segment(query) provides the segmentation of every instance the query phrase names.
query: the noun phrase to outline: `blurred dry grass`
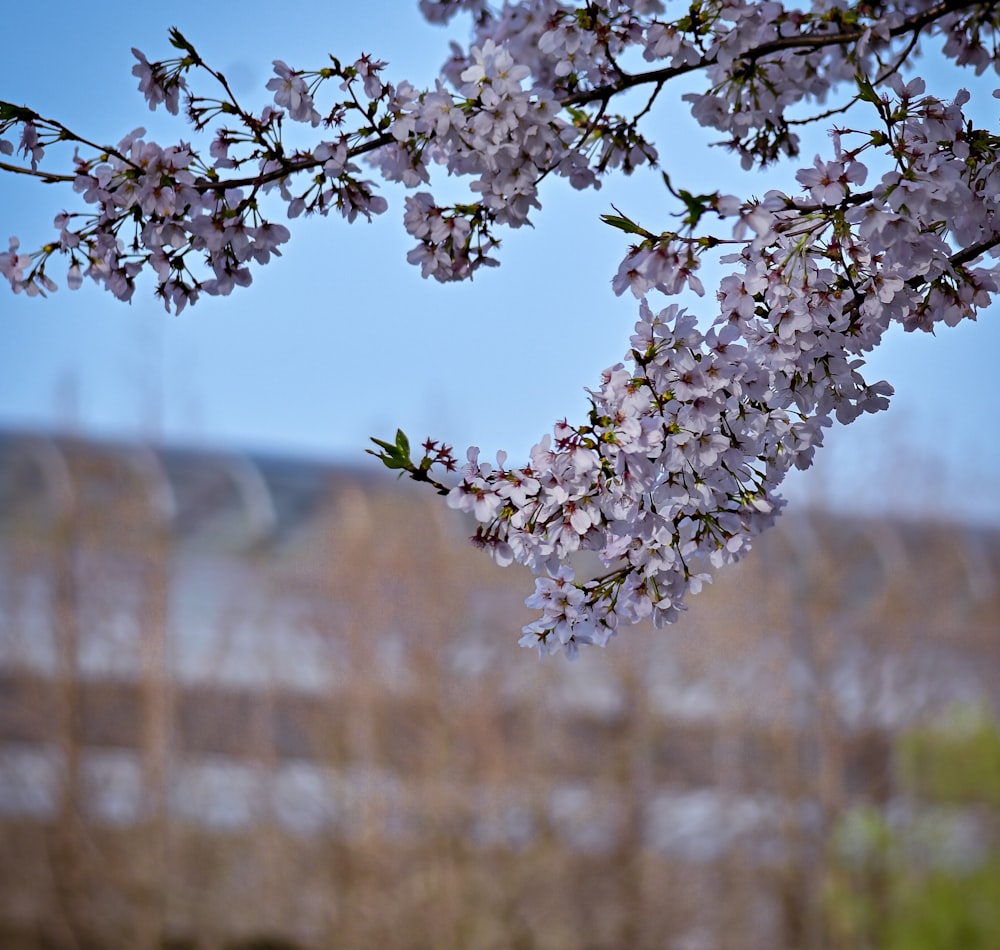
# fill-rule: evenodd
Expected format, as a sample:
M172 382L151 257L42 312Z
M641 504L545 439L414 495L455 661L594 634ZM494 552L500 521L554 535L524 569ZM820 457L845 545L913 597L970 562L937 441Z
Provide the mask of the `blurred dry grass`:
M515 646L530 580L521 571L497 569L463 542L465 529L435 502L368 473L36 439L5 439L0 455L0 948L443 948L675 948L679 950L766 950L876 946L829 901L830 885L854 887L830 844L861 807L886 815L920 807L919 792L900 772L899 739L958 704L980 703L995 718L1000 711L1000 533L952 525L848 519L818 512L788 517L744 562L695 599L681 623L663 632L636 628L575 663L538 659ZM976 832L959 857L974 864L1000 845L996 800L962 804ZM888 893L885 868L856 881L873 894Z

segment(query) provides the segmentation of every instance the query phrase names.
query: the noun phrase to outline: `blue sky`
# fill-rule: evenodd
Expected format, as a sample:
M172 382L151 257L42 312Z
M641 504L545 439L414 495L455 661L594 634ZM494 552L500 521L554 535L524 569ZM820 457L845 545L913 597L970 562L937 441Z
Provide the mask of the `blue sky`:
M655 173L608 181L600 192L578 193L561 181L546 182L534 227L505 233L500 268L482 273L472 283L445 286L423 280L404 257L412 242L401 228L402 192L388 191L390 210L370 226L331 218L295 222L283 259L255 272L254 286L222 299L207 298L178 317L164 312L146 284L126 306L92 285L33 301L0 288L0 428L69 429L100 436L297 453L360 462L370 434L384 436L400 425L416 440L432 434L460 447L478 443L487 455L502 447L516 460L561 417L579 418L586 406L583 389L623 355L637 308L632 298L614 298L609 283L626 248L624 236L598 222L613 204L654 228L665 227L672 208ZM151 59L168 56L167 29L176 24L208 61L225 72L246 102L264 103L273 58L301 67L321 66L328 52L346 60L364 51L389 61L386 78L429 84L453 34L464 40L464 21L447 30L426 25L410 0L312 4L135 4L127 17L93 17L65 0L41 5L17 4L4 12L5 50L0 62L0 98L23 103L97 140L113 141L140 124L159 142L191 138L186 127L162 113L150 113L137 90L130 47L137 46ZM1000 452L993 424L1000 315L995 307L975 324L941 329L936 337L894 331L870 361L869 379L887 378L898 390L890 411L833 432L814 472L790 485L793 494L817 501L1000 521L1000 502L995 493ZM747 178L678 105L661 119L660 163L683 188L757 193L788 182L788 172ZM51 219L77 197L70 190L0 174L0 240L16 233L27 250L52 237ZM972 79L964 73L938 87L946 96ZM711 319L712 293L691 309ZM998 103L988 100L985 115L995 129Z

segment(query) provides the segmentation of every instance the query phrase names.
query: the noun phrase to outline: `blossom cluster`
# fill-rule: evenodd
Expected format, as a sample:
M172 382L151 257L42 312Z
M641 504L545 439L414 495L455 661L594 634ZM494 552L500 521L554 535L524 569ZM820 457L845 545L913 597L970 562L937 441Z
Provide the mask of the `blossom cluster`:
M462 280L497 262L497 227L523 227L541 207L540 184L548 176L567 178L573 188L600 187L602 176L660 162L659 152L644 130L675 77L700 73L704 90L683 96L697 122L717 131L745 169L799 156L801 127L838 118L828 151L797 171L800 194L771 190L760 198L690 193L663 179L680 208L677 230L652 232L620 212L604 219L635 239L612 281L614 292L634 294L640 314L624 360L605 371L584 423L560 422L521 466L485 462L470 448L457 481L437 482L430 471L458 467L450 448L428 439L422 460L410 461L408 439L377 443L386 463L432 485L480 523L474 540L500 563L523 562L540 576L528 603L542 612L521 639L544 654L604 643L625 623L670 623L714 568L740 557L781 508L778 489L791 467L808 468L828 426L887 406L891 387L862 377L864 358L893 323L924 331L976 316L1000 288L999 136L970 122L964 89L933 97L908 72L917 45L938 40L946 58L977 73L1000 68L994 4L956 0L901 0L875 5L816 0L807 8L771 0L699 0L672 18L660 0L597 0L577 6L557 0L525 0L496 8L485 0L420 0L420 9L433 23L470 13L474 25L467 49L456 45L431 89L383 80L386 64L368 55L306 71L275 60L270 102L251 112L178 30L170 32L177 58L153 62L136 49L135 74L149 107L184 113L197 132L219 121L206 155L187 143L159 146L137 129L113 147L96 145L26 107L0 102L0 155L20 154L26 164L1 168L71 185L92 210L57 215L58 238L34 253L23 253L16 237L0 256L0 271L16 291L37 294L56 287L45 268L54 254L66 255L71 288L88 276L125 300L146 268L169 309L245 286L291 236L263 212L282 202L288 217L336 211L349 221L383 213L388 203L360 167L407 188L402 224L415 241L407 259L437 281ZM653 295L705 294L699 270L709 256L726 266L712 309L699 320L677 302L660 305ZM468 182L469 200L443 205L431 191L436 169ZM41 168L53 145L76 144L72 175ZM306 136L319 129L311 146L291 147L284 137L289 123ZM621 115L611 106L639 90L641 106ZM194 93L195 74L215 83L215 98Z
M285 201L288 216L337 211L351 221L383 213L388 203L355 162L364 155L384 178L415 189L429 184L436 165L469 181L470 200L443 206L426 189L405 200L404 227L418 242L407 258L436 280L465 280L479 267L496 265L496 226L521 227L540 206L538 184L548 175L566 176L575 188L599 187L602 175L658 162L659 154L640 129L670 78L701 70L709 89L685 95L698 122L721 131L746 168L798 153L797 126L808 122L794 107L823 104L836 83L853 85L859 75L880 83L899 71L919 37L941 35L946 55L981 72L991 62L996 30L989 4L912 2L855 8L821 0L811 9L742 0L694 4L681 18L669 18L660 0L606 0L577 7L554 0L508 3L498 10L482 0L423 0L419 6L430 20L443 23L460 11L473 14L475 27L468 51L457 46L432 90L383 81L384 63L367 55L305 71L275 60L270 102L253 112L240 104L223 74L209 67L179 30L170 31L176 58L152 62L138 49L133 72L150 107L184 113L197 132L221 122L206 156L185 142L160 147L138 129L113 147L89 142L60 123L11 103L0 103L0 136L13 131L28 165L19 169L48 181L65 180L96 210L57 217L58 239L31 254L5 252L1 269L15 290L38 294L55 286L45 267L54 253L67 256L70 287L87 275L127 300L142 269L155 272L157 293L177 311L204 294L225 294L252 281L252 264L265 263L288 235L263 217L262 200L272 192ZM50 146L77 144L72 175L39 168ZM610 109L615 97L637 87L651 90L647 104L631 116ZM287 122L324 131L309 147L292 148L283 141ZM215 96L196 94L192 85L195 72L215 83ZM652 63L654 69L626 71L625 62ZM11 155L15 142L0 137L0 151Z
M1000 289L1000 265L970 266L984 251L1000 245L1000 194L993 184L1000 138L971 134L962 109L969 96L962 91L949 103L925 96L921 79L905 84L895 75L887 81L895 98L873 101L884 127L874 132L838 131L834 157L799 171L802 197L772 191L757 203L717 194L701 196L701 212L735 218L733 233L751 235L729 261L736 268L719 283L718 310L706 331L677 303L655 312L646 297L654 290L673 296L688 287L701 291L695 272L707 242L676 234L650 235L624 259L614 285L640 299L640 316L626 361L606 369L585 425L561 424L533 450L528 466L484 465L473 449L448 502L483 523L476 537L501 564L517 559L541 574L529 604L542 610L539 619L525 627L522 642L546 654L606 642L622 624L649 618L657 626L671 621L709 576L705 570L737 559L782 506L776 491L791 467L808 468L827 426L887 407L892 390L886 382L867 383L861 374L865 353L877 346L891 322L923 330L974 316ZM896 161L869 193L856 192L869 175L859 156L884 138ZM594 552L602 570L577 580L570 565L576 551ZM636 224L619 218L618 225L641 233ZM844 147L848 138L861 139L857 148Z

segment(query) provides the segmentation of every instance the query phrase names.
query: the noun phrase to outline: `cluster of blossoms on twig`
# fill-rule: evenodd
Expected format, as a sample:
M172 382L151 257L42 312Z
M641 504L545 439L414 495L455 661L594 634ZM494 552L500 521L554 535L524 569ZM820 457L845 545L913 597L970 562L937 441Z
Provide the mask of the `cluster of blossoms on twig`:
M221 121L206 158L186 143L161 148L138 129L113 148L99 146L23 106L0 102L0 136L16 131L27 166L0 167L69 183L95 211L58 215L59 239L28 255L15 240L0 256L0 270L16 290L35 293L55 287L45 268L53 254L68 255L70 287L89 277L128 300L144 267L155 271L159 296L178 311L204 294L225 294L250 282L252 265L268 263L290 232L262 215L264 201L283 200L289 217L336 210L349 220L381 213L388 206L358 162L413 191L405 200L404 226L416 242L407 259L438 280L461 280L496 262L497 227L530 224L544 177L565 176L575 188L597 187L609 171L657 164L659 153L641 130L672 78L701 72L708 88L684 96L700 124L718 130L746 169L798 155L800 126L863 114L865 122L834 127L831 152L797 171L800 195L771 191L759 198L690 193L663 179L680 208L677 230L652 232L621 212L604 218L635 240L612 283L616 293L633 292L641 310L625 361L607 369L583 424L559 423L521 467L484 463L471 448L456 485L439 481L431 472L459 467L449 447L429 439L415 462L405 435L376 445L385 464L431 484L480 523L475 538L499 563L522 562L540 575L529 604L542 611L521 639L544 654L607 641L622 623L669 623L714 567L738 558L781 509L777 489L791 467L808 468L826 426L886 407L891 388L862 378L863 358L893 322L926 330L974 316L1000 288L1000 267L980 262L1000 245L1000 136L974 127L965 115L966 91L947 100L926 95L922 81L901 78L918 44L939 37L945 57L980 73L999 64L995 4L918 0L875 5L819 0L808 9L748 0L694 0L680 17L669 18L660 0L602 0L575 5L549 0L491 5L483 0L420 0L432 22L471 12L475 30L467 52L457 46L432 90L382 80L385 64L366 55L308 71L275 61L271 103L251 113L178 31L170 33L178 58L154 63L137 51L135 73L151 108L183 109L197 131ZM698 270L709 255L728 265L706 325L675 303L660 308L651 294L704 293ZM469 201L442 206L428 189L435 167L469 180ZM50 145L76 143L75 174L59 175L39 167ZM286 122L323 131L311 147L289 148L282 137ZM612 112L613 101L631 90L646 90L645 103L628 115ZM603 565L594 576L575 577L570 561L587 550ZM188 79L199 70L216 82L217 99L194 94ZM837 86L849 90L841 106L826 105ZM15 144L0 137L0 152L12 156Z
M868 384L860 374L864 353L877 345L891 321L922 328L971 316L1000 288L1000 267L971 268L965 263L999 240L1000 193L987 187L995 145L971 162L959 98L948 106L933 100L911 101L918 89L896 83L897 103L883 103L887 132L897 143L901 166L886 173L865 202L851 200L847 186L868 173L854 153L838 148L836 158L798 173L809 194L797 199L773 191L754 206L720 195L702 196L706 210L730 209L751 236L730 261L736 267L719 285L717 314L707 329L675 303L656 313L645 298L652 288L673 295L694 281L702 244L676 234L651 236L628 254L614 283L640 297L640 315L626 360L606 370L585 425L561 424L533 450L530 465L512 469L480 463L474 449L447 501L483 523L478 537L501 564L517 559L542 574L528 603L542 610L541 618L525 627L522 643L546 653L605 643L620 625L650 618L656 626L674 621L688 592L696 592L708 577L704 568L734 562L773 519L782 502L775 492L791 467L808 468L827 426L887 407L891 388L884 382ZM595 551L605 572L577 581L568 563L577 550ZM970 208L966 216L942 218L945 208ZM953 253L946 239L965 241L969 250Z

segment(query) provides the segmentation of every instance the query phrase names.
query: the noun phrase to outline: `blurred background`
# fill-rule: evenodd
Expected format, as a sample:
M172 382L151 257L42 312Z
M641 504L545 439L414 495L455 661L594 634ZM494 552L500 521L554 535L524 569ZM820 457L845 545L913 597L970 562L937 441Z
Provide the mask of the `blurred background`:
M997 313L933 337L892 331L869 371L897 387L891 411L833 431L813 470L789 483L790 509L740 566L721 575L672 629L635 629L571 664L515 648L531 578L469 553L469 525L367 463L366 439L403 429L521 458L556 419L585 412L584 389L626 349L636 303L612 296L609 283L626 246L597 219L614 205L654 229L672 212L655 171L582 194L548 181L535 227L506 234L499 267L460 287L426 282L405 261L401 193L389 191L390 212L370 225L300 220L282 259L257 272L253 288L168 316L142 286L130 307L91 287L38 300L0 294L0 949L438 947L910 950L994 947L1000 927L1000 443L993 436ZM153 59L168 55L167 28L176 24L249 102L263 103L272 58L305 67L367 51L390 61L386 77L430 83L455 34L425 25L412 2L306 5L143 5L109 20L62 1L5 9L0 98L25 103L99 140L115 141L142 122L159 141L186 137L184 128L145 108L131 75L133 45ZM787 170L745 177L678 108L653 136L674 182L691 190L792 188ZM72 192L0 175L0 222L29 249L51 238L51 217L74 202ZM948 95L975 77L942 72L929 89ZM995 128L997 102L974 84L981 122ZM710 319L711 299L690 303Z
M786 515L745 560L697 597L679 623L662 631L636 627L572 663L515 648L529 577L468 554L469 523L386 475L277 456L165 449L21 433L0 444L0 948L209 948L442 947L906 950L992 948L1000 927L1000 531L947 521L845 516L805 505Z

